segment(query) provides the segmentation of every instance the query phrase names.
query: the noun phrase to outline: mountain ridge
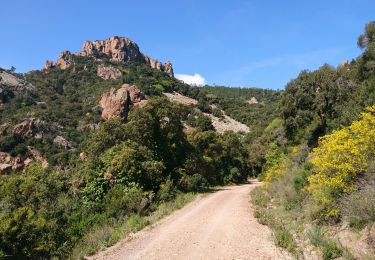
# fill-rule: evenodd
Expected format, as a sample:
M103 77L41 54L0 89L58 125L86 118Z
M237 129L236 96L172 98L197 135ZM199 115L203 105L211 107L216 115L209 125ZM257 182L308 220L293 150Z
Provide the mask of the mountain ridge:
M163 64L163 63L146 55L141 52L137 43L126 37L113 36L104 40L86 41L83 43L82 50L75 53L72 53L67 50L61 52L59 58L55 62L47 60L44 66L44 71L56 67L61 69L65 69L75 64L76 56L87 57L91 57L95 59L100 59L104 56L107 56L112 63L122 63L137 62L147 64L152 68L161 71L166 72L170 77L174 77L173 67L171 62L168 61Z

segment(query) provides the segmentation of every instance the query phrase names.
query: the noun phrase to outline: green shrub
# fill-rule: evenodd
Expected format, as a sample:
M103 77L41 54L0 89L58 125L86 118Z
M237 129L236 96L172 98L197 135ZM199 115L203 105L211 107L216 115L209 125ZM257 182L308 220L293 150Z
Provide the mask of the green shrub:
M104 198L103 202L105 209L106 214L113 217L118 217L128 215L132 213L140 213L146 207L147 199L146 193L142 191L143 190L136 186L126 188L121 185L116 185L110 189Z
M161 202L165 202L170 201L174 199L176 195L176 188L174 185L172 180L168 179L166 182L161 184L160 187L160 188L156 196L159 201Z
M311 170L312 166L310 163L305 163L302 170L300 170L298 174L294 177L293 182L293 187L296 192L301 192L304 187L308 184L308 178L311 174Z
M289 230L285 228L286 227L282 225L278 225L274 228L275 238L275 243L279 246L288 250L288 251L294 253L297 248L297 246L295 241L292 235Z
M206 179L201 175L200 174L196 174L190 175L184 174L181 178L179 184L180 188L185 191L203 191L207 190L208 186Z

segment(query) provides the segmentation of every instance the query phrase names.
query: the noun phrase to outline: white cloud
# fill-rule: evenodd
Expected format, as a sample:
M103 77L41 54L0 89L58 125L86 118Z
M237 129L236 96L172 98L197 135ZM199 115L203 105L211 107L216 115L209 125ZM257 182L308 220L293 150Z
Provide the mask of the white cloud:
M195 73L194 75L182 74L175 74L175 77L180 80L184 81L185 83L190 85L201 86L206 85L206 79L199 74Z

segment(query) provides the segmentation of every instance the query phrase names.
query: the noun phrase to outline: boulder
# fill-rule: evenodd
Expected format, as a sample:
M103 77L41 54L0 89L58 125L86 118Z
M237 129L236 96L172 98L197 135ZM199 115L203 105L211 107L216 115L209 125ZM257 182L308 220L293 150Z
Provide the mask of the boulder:
M104 93L98 105L102 108L102 114L101 116L103 120L107 120L114 117L119 117L126 123L130 104L134 104L135 105L139 104L140 107L144 106L146 102L144 95L142 93L135 85L123 84L120 89L111 88L109 92Z
M144 97L140 90L135 85L123 84L121 88L125 89L128 93L130 100L130 102L134 104L135 103L141 102L144 98Z
M84 161L85 159L86 161L87 156L85 152L81 152L79 155L80 160Z
M54 143L59 146L65 148L63 149L68 149L73 148L73 145L63 137L61 136L56 136L53 141L53 143Z
M254 97L251 98L251 99L246 102L250 104L252 104L250 105L257 104L259 103L257 99Z
M107 120L111 118L118 117L119 117L124 121L128 120L127 119L128 112L129 108L129 95L127 90L123 87L119 89L111 88L110 91L103 94L101 99L99 103L99 106L103 109L102 112L101 116L103 120Z
M111 79L115 80L121 78L122 74L120 70L111 66L105 66L102 64L98 66L97 72L97 76L98 76L105 80L111 80Z
M12 164L12 160L13 160L12 156L8 153L4 152L0 152L0 163Z

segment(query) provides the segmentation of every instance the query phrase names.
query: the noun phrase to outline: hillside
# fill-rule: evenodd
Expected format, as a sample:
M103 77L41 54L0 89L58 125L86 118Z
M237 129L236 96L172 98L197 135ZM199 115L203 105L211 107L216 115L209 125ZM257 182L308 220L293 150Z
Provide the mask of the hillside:
M269 144L259 178L264 180L264 187L255 189L252 193L252 201L256 206L255 215L261 223L268 225L274 230L276 242L279 246L286 248L297 258L308 259L334 259L338 258L349 259L374 259L375 237L375 202L374 170L375 150L374 136L375 124L375 69L373 65L375 60L375 23L371 22L366 25L364 32L358 39L358 46L363 50L362 54L351 62L345 61L338 67L324 65L316 71L303 71L294 79L288 83L281 96L280 109L282 121L274 122L274 126L283 125L284 142L280 142L280 135L270 137L264 133L255 147L260 148L265 139Z
M0 102L0 208L0 256L7 255L18 258L80 257L94 252L122 238L116 235L125 225L128 230L146 225L145 218L162 208L189 197L190 192L204 191L215 185L245 182L250 170L243 136L248 132L248 127L230 118L217 108L199 100L205 93L199 88L189 86L174 78L172 64L168 62L164 64L141 53L136 43L124 37L112 37L103 41L85 42L81 51L76 53L63 51L57 61L47 61L43 69L31 71L25 74L18 74L13 71L1 69ZM187 99L198 101L188 105L168 101L165 96L178 95ZM97 245L89 245L90 238L101 234L99 230L110 230L106 238L97 238ZM136 219L138 224L129 224L129 219Z

